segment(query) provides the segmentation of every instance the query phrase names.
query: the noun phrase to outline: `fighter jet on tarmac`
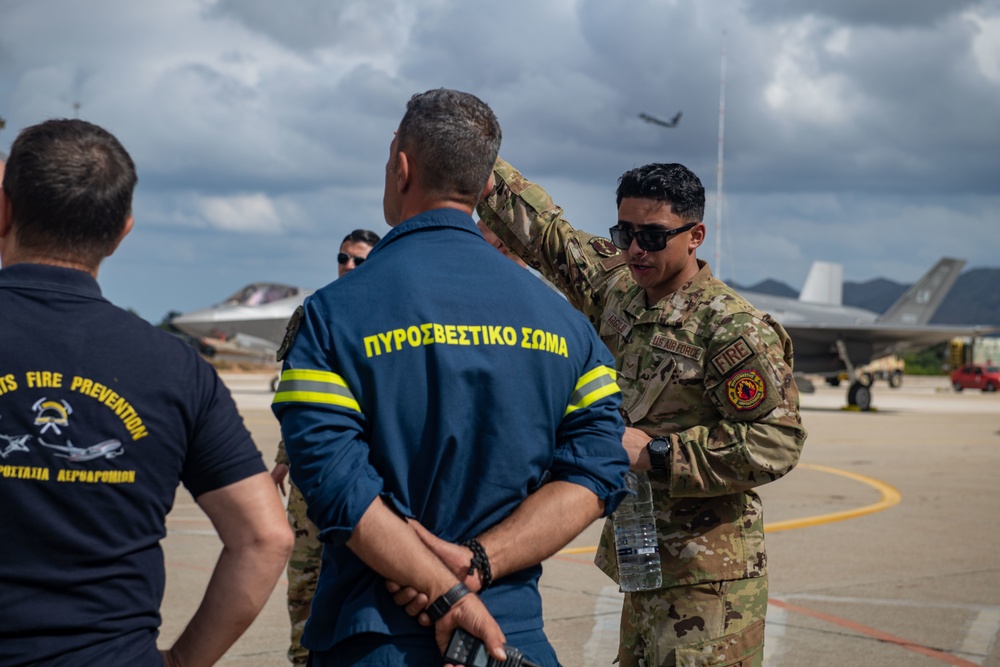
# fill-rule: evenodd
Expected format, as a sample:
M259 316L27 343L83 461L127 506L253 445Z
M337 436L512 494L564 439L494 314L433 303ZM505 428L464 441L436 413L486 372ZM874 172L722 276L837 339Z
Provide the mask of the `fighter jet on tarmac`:
M992 332L990 327L927 324L962 271L965 260L942 258L883 314L842 305L842 269L841 265L822 262L814 263L800 297L796 299L743 291L742 295L758 308L769 313L784 326L793 341L795 374L818 374L832 379L845 371L852 380L847 392L847 404L867 411L871 406L871 388L855 378L855 368L890 355L933 346L959 336L977 337Z
M855 380L855 368L890 355L932 346L958 336L979 336L993 331L987 327L928 325L929 321L963 268L964 260L943 258L883 314L842 305L842 267L837 264L815 262L799 299L742 291L742 295L758 308L773 315L787 330L793 341L796 374L818 374L832 378L846 372L852 380L847 392L848 404L867 411L871 406L871 387ZM253 283L218 305L178 316L171 321L179 329L194 336L223 338L253 349L275 352L282 341L290 315L312 291L279 284Z
M284 336L290 316L306 297L314 291L286 285L270 283L253 283L243 288L217 305L183 314L174 318L170 322L182 331L198 338L206 337L223 339L244 347L264 351L276 352Z

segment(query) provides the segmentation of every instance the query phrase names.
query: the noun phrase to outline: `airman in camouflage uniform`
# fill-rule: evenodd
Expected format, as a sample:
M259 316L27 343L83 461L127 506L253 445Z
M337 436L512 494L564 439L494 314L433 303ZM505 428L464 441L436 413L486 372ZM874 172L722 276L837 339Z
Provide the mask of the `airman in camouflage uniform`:
M307 665L308 652L301 644L305 624L309 617L317 586L322 555L322 546L318 539L318 529L307 516L307 508L304 498L298 488L289 480L287 516L295 537L294 547L287 568L287 603L291 627L291 641L287 654L289 661L294 665ZM372 248L379 242L381 236L370 230L356 229L344 237L338 255L338 278L363 264ZM271 477L284 493L284 481L289 471L289 461L282 440L279 444Z
M286 656L293 665L307 665L308 652L301 644L305 624L310 614L312 601L316 591L321 563L322 549L316 526L308 519L305 500L298 488L289 480L287 517L294 534L294 546L287 568L287 604L291 628L291 642ZM275 470L287 473L288 459L282 440L278 447Z
M620 665L655 666L761 665L768 589L761 500L753 488L782 477L796 465L806 436L798 410L798 391L792 376L792 345L783 328L716 278L694 252L704 239L704 191L696 176L680 165L649 165L624 174L619 190L619 243L629 249L622 253L608 240L573 229L545 191L498 158L493 193L477 207L480 218L511 249L558 286L577 308L587 315L615 356L627 430L624 442L635 470L648 470L654 498L663 583L659 590L626 593L621 625ZM594 562L615 581L618 576L612 519L607 521ZM652 469L646 442L657 436L669 439L670 448L662 469ZM649 172L680 174L681 192L642 185ZM638 245L657 245L642 235L646 229L667 239L662 249L648 250Z

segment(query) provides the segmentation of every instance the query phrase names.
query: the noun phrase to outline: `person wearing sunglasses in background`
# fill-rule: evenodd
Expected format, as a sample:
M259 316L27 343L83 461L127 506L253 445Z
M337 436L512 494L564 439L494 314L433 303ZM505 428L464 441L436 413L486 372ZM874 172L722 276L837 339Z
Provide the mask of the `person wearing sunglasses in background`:
M287 567L287 604L291 627L290 644L287 654L288 660L294 665L306 665L309 652L300 644L305 624L310 614L312 601L315 595L321 562L322 547L317 536L317 528L307 517L305 500L297 487L289 479L287 514L289 523L295 535L294 548ZM363 264L372 248L379 242L380 236L376 232L357 228L344 237L337 257L339 278ZM284 483L289 471L289 463L283 440L279 444L271 477L284 494Z
M792 375L792 344L783 328L716 278L695 252L705 239L704 189L698 177L681 164L651 164L630 170L620 178L617 191L618 223L610 229L611 241L572 228L545 191L500 159L496 161L493 191L477 208L480 219L512 250L560 288L572 304L588 316L615 357L626 429L623 441L633 470L647 472L653 493L662 576L660 589L624 594L619 653L620 667L718 664L761 665L768 589L761 500L753 488L780 478L796 465L806 436L799 413L798 391ZM612 520L607 519L595 563L617 582L618 572Z
M342 242L338 256L338 277L342 277L347 273L363 264L372 248L379 242L380 236L373 231L361 229L356 229L346 236Z

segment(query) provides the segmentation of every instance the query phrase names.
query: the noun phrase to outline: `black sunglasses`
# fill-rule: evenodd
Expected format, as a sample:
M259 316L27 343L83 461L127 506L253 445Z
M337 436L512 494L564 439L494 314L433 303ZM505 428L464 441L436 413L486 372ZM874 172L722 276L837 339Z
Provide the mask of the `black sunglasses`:
M356 267L362 265L365 261L366 258L357 256L353 256L346 253L340 252L337 257L337 260L340 265L344 265L351 259L353 259Z
M629 228L615 226L609 229L612 244L620 249L627 250L630 246L633 239L637 241L639 248L646 251L658 251L664 249L669 238L691 229L699 223L692 222L670 230L646 229L635 231Z

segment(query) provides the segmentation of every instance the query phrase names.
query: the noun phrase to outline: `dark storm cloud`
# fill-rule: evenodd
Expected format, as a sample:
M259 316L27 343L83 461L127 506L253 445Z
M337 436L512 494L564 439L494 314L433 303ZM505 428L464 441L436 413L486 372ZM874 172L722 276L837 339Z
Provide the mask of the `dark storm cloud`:
M1000 145L993 120L1000 103L1000 87L986 78L972 56L970 45L976 26L954 12L941 12L934 26L892 31L879 27L847 28L833 20L800 22L772 23L749 32L739 22L729 28L726 40L727 60L726 159L733 167L733 189L815 192L819 190L981 192L995 191L995 185L984 174L1000 169ZM596 138L612 137L621 146L648 155L641 143L660 140L685 161L693 162L703 174L714 157L709 147L717 135L719 60L722 20L713 36L693 3L642 5L634 12L624 12L592 2L580 24L594 55L592 72L598 82L618 91L617 99L632 109L620 108L622 119L641 109L665 117L677 110L684 110L683 122L674 131L646 126L641 138L605 117L606 132ZM964 164L981 166L970 174Z
M366 0L362 2L343 0L300 0L278 3L267 0L219 0L206 11L208 16L216 18L231 18L240 22L253 31L270 37L293 51L310 51L326 47L344 48L356 52L377 52L386 50L393 31L386 29L394 17L399 18L405 6L396 0Z
M987 4L979 0L834 0L752 0L747 3L747 15L751 18L762 21L783 21L797 19L812 15L830 18L843 23L862 26L873 25L888 27L899 27L914 26L931 27L938 22L962 11L967 8Z
M618 176L627 169L651 161L682 161L700 175L708 191L709 239L701 254L714 263L720 59L723 29L727 54L725 169L721 273L747 283L770 276L799 285L813 259L844 262L847 278L913 280L943 252L971 258L970 266L995 263L991 249L1000 245L1000 191L994 175L1000 172L1000 2L690 2L678 0L636 0L625 7L601 0L509 0L500 6L454 0L298 1L175 0L169 3L49 0L7 7L0 44L0 112L10 123L0 136L2 151L20 128L47 117L73 115L73 101L82 101L81 116L116 132L136 159L140 173L136 233L110 264L108 294L153 319L168 308L204 305L255 279L272 279L316 288L331 277L329 244L357 226L385 231L381 209L383 169L391 136L412 93L443 86L471 91L494 107L504 131L502 154L551 191L575 225L602 234L615 218L613 193ZM202 290L169 293L154 271L196 276ZM667 119L682 110L677 128L661 128L638 119L640 111Z

